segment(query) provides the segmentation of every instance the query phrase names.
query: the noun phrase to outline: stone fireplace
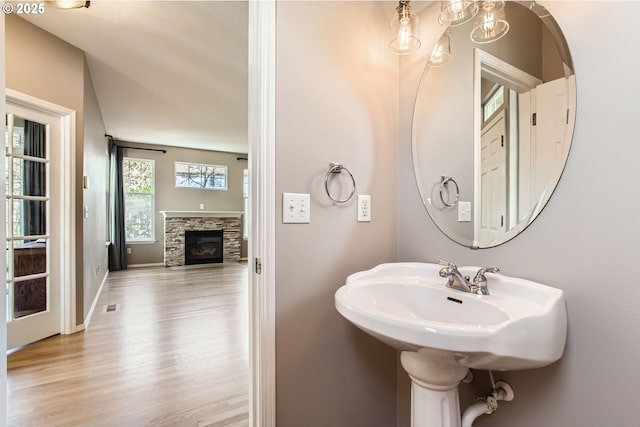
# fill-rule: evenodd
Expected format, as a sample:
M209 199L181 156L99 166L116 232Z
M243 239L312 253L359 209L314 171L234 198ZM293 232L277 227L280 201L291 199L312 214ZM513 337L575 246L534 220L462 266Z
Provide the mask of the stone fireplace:
M205 245L194 253L197 262L188 262L192 264L197 264L213 262L234 262L240 259L242 212L214 211L161 211L164 217L164 263L166 267L187 265L185 261L185 244L187 232L190 238L200 239L200 243ZM209 256L214 251L215 241L219 238L213 236L218 234L222 244L222 260L212 261ZM209 233L215 230L219 233Z

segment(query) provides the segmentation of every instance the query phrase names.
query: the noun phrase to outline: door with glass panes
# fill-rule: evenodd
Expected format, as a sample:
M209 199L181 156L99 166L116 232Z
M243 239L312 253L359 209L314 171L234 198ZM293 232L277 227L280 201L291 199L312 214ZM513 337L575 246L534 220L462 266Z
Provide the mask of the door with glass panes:
M56 177L60 175L60 159L59 155L60 133L58 117L26 109L16 105L7 104L5 145L6 159L5 170L6 192L7 334L7 349L15 348L60 333L61 329L60 298L60 252L52 250L60 239L58 205L60 186Z

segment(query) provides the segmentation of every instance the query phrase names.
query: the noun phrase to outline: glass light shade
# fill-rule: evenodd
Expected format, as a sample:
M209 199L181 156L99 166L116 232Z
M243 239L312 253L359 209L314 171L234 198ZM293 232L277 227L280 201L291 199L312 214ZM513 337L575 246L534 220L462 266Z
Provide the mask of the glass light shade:
M444 65L450 61L452 57L450 42L450 38L449 31L446 31L438 41L431 54L429 60L429 65L436 67Z
M412 12L408 1L401 1L391 22L392 34L392 39L389 46L395 54L402 55L413 53L417 51L421 46L421 42L417 35L417 31L418 17Z
M462 0L448 0L444 1L441 1L441 10L437 20L441 25L448 26L455 26L463 24L469 21L475 17L478 11L478 6L476 1Z
M474 23L474 27L470 36L471 40L476 43L489 43L497 40L506 35L509 29L509 23L506 21L504 5L504 1L484 1Z

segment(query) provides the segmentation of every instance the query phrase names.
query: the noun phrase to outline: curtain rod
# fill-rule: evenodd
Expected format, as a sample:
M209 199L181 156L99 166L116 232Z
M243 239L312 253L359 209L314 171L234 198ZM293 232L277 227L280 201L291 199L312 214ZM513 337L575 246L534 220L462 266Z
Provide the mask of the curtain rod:
M146 148L118 145L112 135L106 134L105 133L105 137L109 138L117 147L128 149L151 151L161 152L165 154L166 154L167 151L163 149Z
M163 149L145 148L136 147L117 145L119 144L115 144L116 146L121 148L138 150L155 151L159 152L166 153L167 151Z

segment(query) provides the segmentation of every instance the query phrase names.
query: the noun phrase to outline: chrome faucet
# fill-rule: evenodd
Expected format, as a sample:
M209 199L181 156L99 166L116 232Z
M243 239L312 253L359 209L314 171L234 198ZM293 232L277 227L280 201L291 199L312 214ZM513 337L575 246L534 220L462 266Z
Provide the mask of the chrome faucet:
M440 260L438 264L446 266L439 271L439 275L444 278L448 278L447 287L455 289L466 292L473 292L472 285L470 282L470 277L462 275L455 264L444 260Z
M440 270L439 275L444 278L448 278L447 287L466 292L482 295L489 295L486 276L485 273L498 273L500 268L488 267L483 267L478 271L473 280L471 280L469 276L463 276L460 272L455 264L441 259L438 264L446 266Z

